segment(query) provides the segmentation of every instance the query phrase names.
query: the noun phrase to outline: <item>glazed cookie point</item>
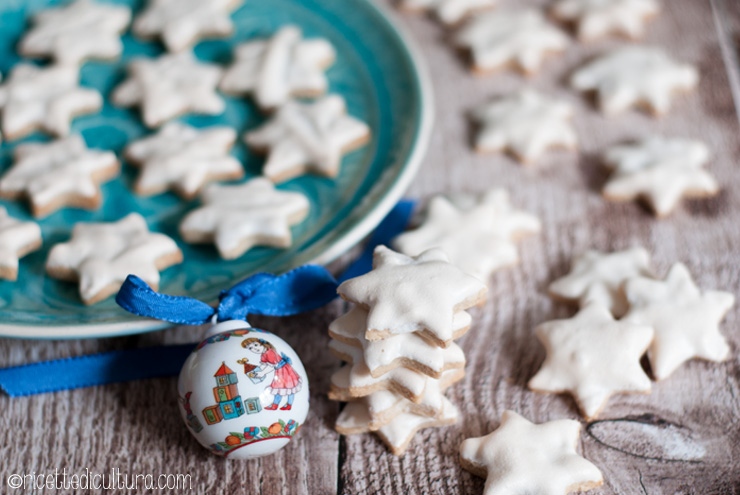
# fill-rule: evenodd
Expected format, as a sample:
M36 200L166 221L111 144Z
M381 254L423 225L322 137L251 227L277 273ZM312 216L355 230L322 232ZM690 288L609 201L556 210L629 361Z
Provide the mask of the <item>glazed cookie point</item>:
M447 348L438 347L416 334L397 335L378 341L369 341L364 338L367 324L367 311L359 306L355 306L349 312L335 320L329 327L329 335L343 344L330 348L337 351L345 361L353 362L357 351L362 350L363 359L373 377L378 378L392 369L404 367L435 378L440 378L444 372L453 369L462 369L465 364L465 356L460 347L453 343ZM465 328L470 319L456 316L455 328ZM347 348L346 345L354 346L357 350Z
M15 66L4 82L0 86L0 108L2 112L2 133L6 140L18 139L39 129L57 136L69 135L71 122L74 117L99 111L103 104L102 97L96 90L79 86L78 68L74 66L63 66L57 65L39 67L21 62Z
M665 217L675 208L683 197L700 198L716 195L720 189L719 185L712 175L703 168L710 156L709 150L705 144L699 141L676 138L665 138L654 136L642 140L636 143L613 146L606 151L603 158L605 164L613 170L603 190L604 197L611 201L628 201L636 199L643 199L658 217Z
M145 38L160 37L169 51L174 52L179 52L187 49L203 38L218 37L225 37L231 35L233 31L233 24L230 18L230 13L238 8L245 0L149 0L148 4L140 14L135 19L132 30L138 36Z
M648 356L654 377L658 380L665 379L684 363L693 357L716 362L722 362L730 357L730 347L720 331L719 326L727 312L734 306L735 296L729 292L711 291L702 291L697 287L685 265L677 263L672 266L665 280L655 280L644 277L638 277L628 280L625 285L625 291L631 308L622 321L652 326L655 331L655 336L648 351Z
M343 360L352 363L340 369L332 375L329 396L331 400L347 401L366 396L382 390L391 391L415 403L421 403L426 399L428 387L446 388L464 378L465 374L464 370L459 368L452 368L442 372L439 378L434 378L404 367L394 368L378 377L373 377L364 359L362 349L332 339L330 343L330 349Z
M623 283L628 279L638 276L649 276L651 272L649 267L650 257L647 251L639 246L622 251L607 253L589 250L574 259L570 272L564 276L552 282L548 287L548 291L552 297L569 302L578 302L582 308L591 302L597 302L610 309L614 316L618 318L624 315L628 309L628 304L622 288Z
M499 98L477 108L473 113L473 119L481 126L475 141L476 152L500 152L505 150L511 152L520 162L529 163L540 157L547 149L555 147L574 150L579 142L571 121L574 113L570 105L532 90L523 90L517 93Z
M639 361L650 345L654 334L651 325L615 320L608 309L597 302L590 302L572 318L546 322L536 327L536 335L547 351L547 356L541 368L529 382L528 387L534 391L557 393L567 392L573 395L586 419L595 419L612 394L628 392L650 393L651 383Z
M454 337L454 314L483 302L487 291L485 284L449 263L447 256L440 249L430 249L413 258L396 252L384 246L380 246L374 251L372 272L343 282L338 289L340 296L368 309L368 322L365 337L369 340L380 340L391 335L423 331L439 345L448 345Z
M221 96L217 94L216 88L223 69L213 64L199 62L190 51L176 54L166 54L154 59L136 59L128 64L128 77L114 89L111 98L114 104L125 107L140 106L144 122L149 127L156 127L173 118L190 112L198 114L213 115L221 114L225 109L225 103Z
M656 16L660 10L660 6L657 0L558 0L551 9L552 15L559 20L576 23L578 38L583 41L592 41L610 34L619 34L631 39L637 39L643 36L646 22Z
M270 39L250 41L237 46L234 51L235 61L230 67L226 69L220 83L220 90L233 94L244 94L251 93L259 106L263 109L273 109L284 104L292 97L315 97L324 94L329 86L323 71L333 63L336 56L335 51L331 44L323 39L303 39L301 31L297 26L290 25L281 28Z
M541 227L538 219L530 214L514 208L510 203L508 193L501 188L495 188L478 195L467 194L453 198L438 196L431 199L426 210L426 217L419 227L397 236L392 242L394 248L406 255L415 256L431 248L441 248L449 257L451 262L467 273L485 282L495 270L518 262L518 255L515 242L523 237L538 233Z
M292 242L290 227L305 220L309 210L309 202L305 195L298 192L277 190L269 180L261 176L237 185L220 185L212 184L205 188L201 196L202 206L190 212L184 217L180 225L180 233L185 241L191 243L215 243L219 253L223 259L236 259L257 244L282 248L289 247Z
M34 217L44 217L63 207L72 206L87 209L97 209L103 201L99 185L118 176L120 165L114 153L107 151L89 150L81 136L74 135L47 143L24 143L15 148L15 163L0 179L0 196L10 199L25 197L29 199Z
M288 102L277 110L273 116L262 126L245 134L245 141L252 150L267 152L267 160L263 169L263 174L274 182L279 183L308 172L313 172L331 178L338 176L343 155L364 145L370 139L370 129L367 124L347 114L345 101L340 95L327 95L312 103Z
M675 62L663 50L654 47L634 46L614 50L588 63L573 73L569 82L573 88L580 91L595 91L598 98L599 106L604 114L613 115L634 107L644 107L654 114L663 115L669 111L674 93L687 92L698 86L699 74L696 68L690 65Z
M597 467L579 455L576 450L581 426L576 420L557 420L535 425L513 411L508 410L503 413L500 426L486 436L466 439L460 446L460 460L463 468L486 479L484 495L514 494L541 495L564 495L573 491L588 490L603 485L603 476Z
M565 51L571 42L563 32L547 21L539 10L525 8L517 10L486 12L472 17L457 33L455 39L456 44L471 51L473 62L473 71L486 73L512 64L526 74L532 74L538 71L547 54Z
M5 207L0 207L0 278L13 281L17 280L19 265L19 259L30 253L39 249L42 244L42 234L39 225L34 222L23 222L9 216Z
M150 232L144 218L137 213L132 213L118 221L102 223L78 223L73 227L71 239L67 242L55 245L50 251L46 264L46 271L51 277L68 281L79 282L80 297L85 304L94 304L116 293L129 274L135 274L156 290L160 279L160 271L181 262L183 258L182 253L175 242L164 234Z
M77 0L66 6L43 10L34 16L34 25L19 42L19 52L26 56L51 56L57 63L77 65L88 59L111 60L119 57L123 49L120 37L129 25L131 18L131 11L127 6L111 5L85 0Z
M214 181L240 179L244 174L243 165L236 159L228 154L237 138L235 129L223 126L214 126L202 129L197 129L178 122L173 122L165 125L157 134L145 137L128 145L125 151L125 158L141 168L141 172L135 184L135 191L139 194L147 196L163 192L171 188L186 199L192 199L201 191L205 184Z

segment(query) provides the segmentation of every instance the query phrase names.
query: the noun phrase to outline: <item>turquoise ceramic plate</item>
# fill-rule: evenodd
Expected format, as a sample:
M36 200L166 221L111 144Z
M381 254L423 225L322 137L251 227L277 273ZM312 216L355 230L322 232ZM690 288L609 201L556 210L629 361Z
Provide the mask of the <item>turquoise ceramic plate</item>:
M307 175L280 185L281 189L302 191L311 200L310 218L293 229L294 245L288 249L255 248L234 262L220 260L212 246L191 246L180 241L177 231L179 220L198 203L182 201L170 192L150 198L139 198L130 191L136 170L124 163L122 177L103 186L104 204L98 212L64 209L41 221L45 248L22 259L18 283L0 281L0 335L35 338L70 338L117 335L161 328L161 323L137 319L120 310L111 299L88 308L80 303L76 285L60 282L44 275L44 263L51 245L68 239L72 224L81 221L113 221L134 210L144 214L151 228L176 238L185 256L186 263L163 271L160 289L165 293L189 295L207 301L215 300L219 291L257 271L282 272L308 262L327 262L358 242L376 225L400 197L418 168L431 128L431 108L428 83L416 52L395 24L369 0L249 0L232 15L236 28L231 39L200 42L194 49L197 58L222 64L230 63L232 47L239 42L269 35L286 22L299 25L307 36L323 36L331 41L339 55L328 73L330 92L342 95L347 101L349 113L368 122L374 135L369 145L346 156L339 177L333 180ZM120 154L126 143L150 132L142 124L137 111L121 109L107 103L99 114L77 118L72 131L82 135L90 147L111 149ZM0 3L0 73L6 74L20 60L14 48L33 13L58 2L51 0L6 0ZM81 70L81 85L97 88L105 97L124 78L126 61L138 56L156 56L162 52L160 43L140 41L128 33L124 37L124 56L116 63L86 63ZM218 117L186 116L181 120L199 127L227 124L242 133L260 124L265 118L247 99L227 98L227 111ZM241 142L232 153L243 162L248 176L259 175L264 157L251 154ZM0 144L0 172L11 166L13 147L20 142L48 140L47 136L36 134L19 141ZM13 216L30 219L27 204L20 202L3 202ZM141 1L134 1L134 12L141 10Z

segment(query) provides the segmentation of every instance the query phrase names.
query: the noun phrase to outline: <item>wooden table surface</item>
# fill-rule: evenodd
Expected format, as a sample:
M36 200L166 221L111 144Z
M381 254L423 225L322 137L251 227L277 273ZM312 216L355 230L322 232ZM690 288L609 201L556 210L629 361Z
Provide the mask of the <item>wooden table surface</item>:
M738 64L733 49L740 31L740 3L735 0L663 0L664 11L650 26L645 43L661 46L678 59L698 65L702 75L698 92L676 99L673 111L659 120L634 111L607 119L596 113L589 102L562 84L567 75L586 60L622 42L616 40L574 46L562 56L549 58L542 73L528 80L510 72L474 78L448 42L449 33L427 16L405 15L401 19L426 56L434 87L437 118L427 157L407 196L424 199L438 192L479 191L498 185L508 188L515 204L538 215L545 225L541 234L521 242L521 264L493 275L488 304L474 313L474 326L460 342L468 356L467 377L447 393L462 413L457 425L418 433L404 457L394 457L374 435L340 437L332 428L340 406L326 398L329 376L340 364L327 350L327 323L347 309L341 301L299 317L252 321L283 336L300 354L310 375L312 410L299 436L277 455L253 461L224 461L201 448L190 436L179 417L174 377L12 399L0 395L0 493L30 493L6 487L9 474L60 470L101 472L191 474L192 493L267 494L482 494L484 481L461 469L456 453L463 439L488 433L498 426L501 411L512 408L534 422L573 417L583 423L580 450L604 472L605 484L593 494L740 494L740 305L735 305L721 326L734 352L726 363L689 362L664 381L654 384L652 395L623 395L612 398L599 421L583 422L570 397L532 393L525 386L544 358L544 351L532 336L537 323L571 315L575 310L550 300L544 292L548 282L567 272L571 256L588 248L615 250L638 244L650 250L656 272L662 276L674 261L685 262L702 288L732 291L740 300L740 266L737 251L740 241L740 174L736 173L740 146L740 129L732 94L740 95ZM598 192L606 177L596 158L605 146L651 133L699 138L707 142L715 154L709 168L723 186L722 194L709 200L687 202L667 219L658 221L636 204L606 204ZM535 87L568 100L579 110L574 121L581 141L581 153L554 152L527 169L503 155L478 156L470 151L471 127L465 113L489 97L524 86ZM55 342L0 340L0 366L123 348L197 340L201 329L174 329L152 334L114 339ZM546 0L502 0L502 5L546 5Z

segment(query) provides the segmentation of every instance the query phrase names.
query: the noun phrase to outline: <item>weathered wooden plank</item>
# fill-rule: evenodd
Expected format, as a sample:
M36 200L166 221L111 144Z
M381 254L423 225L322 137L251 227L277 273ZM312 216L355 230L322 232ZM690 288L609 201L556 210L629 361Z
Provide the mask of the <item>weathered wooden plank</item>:
M380 441L368 435L348 438L341 472L344 493L371 494L482 493L483 482L459 468L456 451L463 438L485 434L497 426L501 411L511 408L536 421L579 417L570 397L531 393L525 386L543 360L544 352L531 333L536 323L573 314L573 309L552 302L545 294L546 283L567 271L571 256L590 247L609 251L641 243L652 252L657 273L663 275L673 261L686 261L701 286L738 292L740 273L733 250L740 234L733 212L740 206L737 190L738 178L734 170L738 149L738 123L709 2L675 0L664 3L665 12L651 25L646 43L662 46L676 58L698 64L703 76L697 93L677 99L674 110L660 121L635 112L607 119L595 112L589 102L563 85L569 74L584 61L624 42L610 41L575 46L563 56L547 62L541 75L527 79L508 73L484 77L469 76L458 55L447 45L448 34L424 16L404 16L404 22L415 35L430 63L439 115L426 162L410 194L423 197L439 191L480 190L498 184L509 188L516 203L542 217L546 228L539 237L523 241L520 266L493 275L490 300L461 344L468 353L467 378L447 394L461 409L462 419L456 426L421 433L401 460L387 454ZM693 361L663 382L655 384L652 395L614 396L599 421L584 423L580 444L585 455L603 469L607 484L592 494L735 493L740 491L738 403L738 359L719 365ZM698 137L708 142L716 154L710 168L725 186L725 192L713 200L692 202L665 221L658 222L639 206L606 204L597 193L607 176L598 164L598 153L607 145L651 133ZM463 114L487 97L528 85L568 99L579 109L575 122L582 144L582 154L553 153L535 167L524 169L505 156L476 156L469 151L471 130ZM737 307L722 324L736 354L740 346ZM545 5L545 1L509 2L502 6Z

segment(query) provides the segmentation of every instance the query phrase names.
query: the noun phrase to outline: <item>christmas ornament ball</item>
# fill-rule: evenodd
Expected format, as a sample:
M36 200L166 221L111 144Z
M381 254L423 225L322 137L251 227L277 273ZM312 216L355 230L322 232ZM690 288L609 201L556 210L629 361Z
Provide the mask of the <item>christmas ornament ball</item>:
M230 458L245 459L272 454L286 445L299 430L306 418L309 407L309 387L304 367L294 350L283 340L271 333L251 327L244 321L227 321L216 324L209 330L208 337L201 342L187 359L180 373L178 382L179 408L187 427L199 442L215 454Z

